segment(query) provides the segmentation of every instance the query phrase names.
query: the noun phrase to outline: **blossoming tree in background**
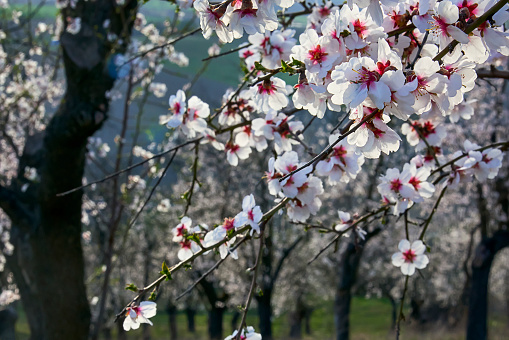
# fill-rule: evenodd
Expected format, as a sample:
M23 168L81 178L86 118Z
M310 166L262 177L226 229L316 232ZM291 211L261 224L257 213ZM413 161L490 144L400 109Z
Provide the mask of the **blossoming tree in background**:
M386 229L394 264L404 276L395 336L399 337L405 298L413 279L435 259L431 233L441 226L431 223L442 207L450 205L447 194L472 185L478 185L481 234L480 253L472 263L471 294L467 339L486 339L487 280L495 253L508 246L507 174L498 177L509 141L501 127L507 123L507 108L500 103L497 115L479 114L483 100L470 100L481 78L509 78L506 68L509 51L509 35L502 26L509 20L507 1L347 1L229 0L211 4L207 0L175 1L175 14L162 33L139 13L137 1L119 1L103 6L93 1L58 1L60 21L50 30L62 48L33 45L26 54L10 52L20 40L9 26L1 31L6 51L0 50L2 77L2 152L0 200L4 252L17 288L31 319L32 336L42 339L87 337L91 316L84 288L83 263L80 246L82 205L84 199L83 224L92 216L101 230L100 261L104 266L91 335L96 340L107 315L109 289L119 249L125 249L128 232L134 227L146 242L145 260L150 263L153 239L146 214L178 210L164 234L171 234L173 255L165 258L159 278L150 283L146 274L139 288L129 281L128 289L136 294L116 313L125 330L136 329L155 315L158 290L182 269L201 266L203 258L218 260L190 285L204 284L214 269L236 259L247 273L237 329L225 339L261 339L260 334L245 321L254 297L262 309L264 290L269 298L268 316L260 331L264 339L270 339L270 297L286 257L304 244L303 237L282 240L280 262L272 271L268 255L278 221L290 221L294 232L333 234L332 240L314 239L310 264L348 235L346 255L356 259L350 268L345 267L338 291L352 290L364 245ZM190 85L166 95L166 86L154 80L166 59L181 66L188 61L172 45L201 31L205 39L218 39L225 52L212 48L209 60L238 52L244 74L237 88L226 91L218 108L200 98ZM108 106L115 96L114 83L126 83L122 124L115 142L116 155L111 170L82 185L86 155L98 168L111 147L97 139L88 139L107 120ZM200 214L204 187L212 188L204 167L220 181L230 167L249 169L231 195L240 199L220 210L221 216ZM143 109L149 95L169 98L168 111L158 117L171 138L145 146L138 146ZM189 171L175 171L186 178L179 203L171 207L160 182L174 164L191 166ZM497 181L497 222L489 222L484 193L492 181ZM50 315L54 311L81 319L67 330L58 329L47 317L35 321L35 315ZM132 142L127 131L130 104L137 97L141 98ZM57 74L62 53L67 79L65 94ZM62 98L56 112L46 115L43 103ZM327 201L333 193L351 203L331 208ZM51 302L62 303L71 296L76 303L67 309L57 309ZM472 116L489 136L469 133L474 128ZM337 339L348 339L348 323L337 331ZM15 10L11 16L17 28L31 22L31 17L20 23ZM110 188L99 193L93 188L108 179ZM29 258L19 260L22 245L31 250ZM185 26L179 13L188 13L192 18ZM304 19L306 28L298 30L291 25ZM142 33L141 39L131 39L132 28ZM43 34L48 28L39 23L35 34ZM201 27L188 30L197 16ZM251 259L243 260L242 251L254 253ZM80 286L76 290L60 291L62 286ZM337 313L338 325L349 318ZM83 188L94 189L83 198ZM326 130L328 135L308 134ZM252 166L259 161L264 169ZM349 311L350 298L344 300Z

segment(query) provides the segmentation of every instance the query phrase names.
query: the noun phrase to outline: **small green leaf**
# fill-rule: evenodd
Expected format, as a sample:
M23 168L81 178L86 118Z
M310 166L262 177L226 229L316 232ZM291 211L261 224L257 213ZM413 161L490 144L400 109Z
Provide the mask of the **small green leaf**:
M125 290L129 290L135 292L139 291L138 290L137 286L132 283L131 283L127 285L126 284Z
M164 261L163 260L162 266L162 270L160 272L161 275L165 275L167 281L172 279L171 275L171 271L170 270Z
M156 299L156 294L154 290L150 295L148 299L150 301L155 301Z
M257 292L258 296L261 296L259 297L263 296L263 292L262 289L259 288Z
M301 61L297 60L296 60L292 58L292 63L291 61L290 66L299 67L304 67L305 65Z
M266 72L268 72L267 68L266 68L258 62L255 62L255 70Z
M192 265L190 264L185 264L184 267L186 271L191 270L192 269Z

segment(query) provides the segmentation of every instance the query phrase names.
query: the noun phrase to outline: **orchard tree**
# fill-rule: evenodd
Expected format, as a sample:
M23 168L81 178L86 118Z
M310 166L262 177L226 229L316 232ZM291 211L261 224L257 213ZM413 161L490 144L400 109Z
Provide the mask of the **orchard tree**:
M505 67L509 53L509 36L503 25L509 18L507 0L465 1L461 0L423 1L279 1L231 0L210 4L207 0L174 0L174 15L163 33L137 13L140 5L135 1L69 1L58 1L59 21L50 29L42 23L32 26L33 13L23 16L16 10L9 12L13 26L0 29L1 134L0 197L3 254L16 285L9 296L20 294L34 339L85 339L90 331L90 310L85 289L82 247L82 223L95 213L101 256L94 263L104 265L91 337L97 338L109 308L107 302L116 257L125 246L116 236L133 228L144 244L143 256L131 255L145 267L144 275L126 283L135 294L116 315L125 331L138 328L157 313L156 301L160 286L205 257L220 258L191 285L210 289L208 274L246 249L255 250L252 260L242 264L249 273L238 327L228 339L258 339L262 338L245 320L254 299L271 314L271 293L281 268L270 268L276 232L282 218L295 223L293 235L277 243L282 258L304 244L299 241L304 229L332 235L310 257L319 257L348 234L338 286L345 299L337 304L347 312L364 245L383 229L391 229L386 247L394 250L385 263L391 263L403 274L396 334L399 338L405 298L417 283L414 274L434 260L433 219L446 203L448 193L473 185L477 188L482 239L472 265L472 291L470 295L471 315L468 324L468 338L486 339L486 307L489 272L496 253L507 245L507 218L491 219L487 213L485 193L503 165L503 152L509 144L504 133L491 132L486 139L486 127L499 127L507 121L507 108L501 108L495 117L479 114L469 96L479 78L509 78ZM169 95L169 111L158 118L168 129L168 139L143 147L137 145L143 108L149 94L164 95L165 85L153 81L166 59L181 65L187 62L171 45L200 31L206 40L215 34L223 46L246 35L248 41L222 50L217 44L210 47L211 60L234 52L239 54L244 74L238 87L227 91L217 109L193 92L194 81ZM190 168L177 175L190 177L172 209L179 211L169 224L175 249L153 283L148 280L154 243L159 241L144 214L170 209L160 183L169 170L186 165ZM110 147L90 138L107 120L110 100L115 97L114 82L127 84L123 116L113 167L98 180L83 182L88 142L105 152ZM212 174L226 179L222 209L203 215L199 198ZM125 158L130 104L137 96L141 97L133 146ZM230 167L245 167L256 158L264 162L265 170L253 169L232 186ZM331 192L353 197L332 211L339 216L332 222L326 200ZM495 180L502 213L507 215L507 176ZM108 180L104 192L83 196L83 189ZM454 134L453 130L474 131L473 115L485 132L484 139L473 133ZM316 153L317 139L325 128L331 129L320 152ZM201 25L191 30L193 19L183 24L185 16L198 17ZM135 25L143 35L141 42L130 37ZM337 339L348 338L348 326L338 329ZM59 45L58 49L47 43L48 32L52 33ZM207 166L212 158L223 164L214 170ZM56 109L47 113L47 103L58 103ZM64 65L65 86L57 67ZM305 23L305 30L293 29L295 23ZM94 167L104 165L89 154ZM358 182L353 191L346 191L347 185ZM339 313L342 322L347 321L348 313ZM314 127L333 120L333 126ZM15 33L26 30L27 39ZM53 320L68 320L65 326Z

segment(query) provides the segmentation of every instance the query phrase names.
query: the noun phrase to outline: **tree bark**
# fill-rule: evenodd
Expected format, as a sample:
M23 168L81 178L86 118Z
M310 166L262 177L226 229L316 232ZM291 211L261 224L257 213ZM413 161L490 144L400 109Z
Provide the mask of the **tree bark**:
M214 307L209 311L208 326L209 336L210 340L223 340L223 317L225 309L224 307Z
M259 296L255 296L258 304L259 326L260 332L262 339L267 340L273 340L272 329L272 309L271 304L272 292L272 288L267 288L263 290L263 295Z
M170 340L177 340L178 336L177 327L177 309L175 305L170 301L167 306L168 318L169 327L170 335Z
M81 186L84 172L87 139L101 127L106 118L109 103L105 93L113 87L114 81L107 72L107 64L113 48L106 38L108 34L103 27L104 20L112 19L112 29L127 42L132 24L120 23L120 16L131 18L137 1L128 0L120 11L113 1L79 1L71 14L69 8L62 9L62 16L81 17L81 30L74 35L64 31L60 38L67 82L65 95L46 128L37 153L29 156L28 139L20 165L30 156L38 160L37 168L41 181L33 187L30 199L16 185L24 180L21 173L10 189L15 193L6 199L6 190L0 187L0 206L12 221L11 232L15 235L16 245L23 245L28 251L28 255L23 254L30 262L20 261L21 254L15 253L17 257L10 257L8 264L16 279L30 326L32 339L43 340L62 339L87 340L89 335L90 313L84 281L84 260L81 245L81 212L82 190L60 197L56 194ZM22 209L24 204L28 213Z
M290 330L289 335L290 339L302 339L302 322L304 318L306 313L306 309L302 301L302 298L299 296L296 301L295 309L289 313L289 318Z
M195 328L195 320L196 310L191 307L188 306L185 310L187 319L187 324L188 332L193 333L195 333L196 329Z
M472 268L471 291L469 299L469 303L467 327L467 340L486 340L488 335L487 326L488 303L489 285L489 275L492 264L497 252L509 246L509 231L505 230L500 230L494 233L492 237L482 240L476 249L475 255L472 264Z
M17 320L18 316L15 310L12 305L0 311L0 339L5 340L16 340L15 333L15 324Z

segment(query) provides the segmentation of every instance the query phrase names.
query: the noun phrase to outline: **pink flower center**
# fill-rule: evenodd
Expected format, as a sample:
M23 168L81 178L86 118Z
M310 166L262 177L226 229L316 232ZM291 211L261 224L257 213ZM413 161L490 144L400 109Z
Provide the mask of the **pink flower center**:
M234 222L235 222L234 218L225 218L223 225L223 228L227 231L234 229Z
M346 149L342 146L340 146L338 147L333 149L333 157L338 157L343 164L345 163L344 157L347 153Z
M417 191L420 187L420 185L421 181L414 176L415 177L412 177L409 181L409 182Z
M186 229L187 228L183 225L182 225L178 227L177 228L177 236L182 236L184 233Z
M248 217L249 220L254 221L254 215L253 210L249 210L247 213Z
M364 34L365 34L367 30L365 24L366 23L361 22L360 19L357 19L357 20L353 22L354 30L358 35L360 39L364 38Z
M408 250L402 253L405 261L407 263L413 263L416 257L415 251L411 250L413 249L408 249Z
M376 71L372 71L363 66L359 71L357 71L353 70L359 74L359 75L358 79L356 81L352 81L352 83L362 84L361 83L366 84L368 91L373 82L377 82L380 78L381 74Z
M261 94L266 94L270 95L275 94L273 93L277 91L271 80L264 80L262 83L258 84L258 93Z
M311 60L313 64L313 65L320 64L326 60L326 56L328 55L323 48L319 45L318 45L313 49L309 50L307 58Z
M180 244L183 249L191 249L191 243L190 241L186 239L186 240L181 241Z
M402 186L403 186L401 181L399 180L401 179L395 179L390 182L390 186L391 190L397 193L401 190Z

